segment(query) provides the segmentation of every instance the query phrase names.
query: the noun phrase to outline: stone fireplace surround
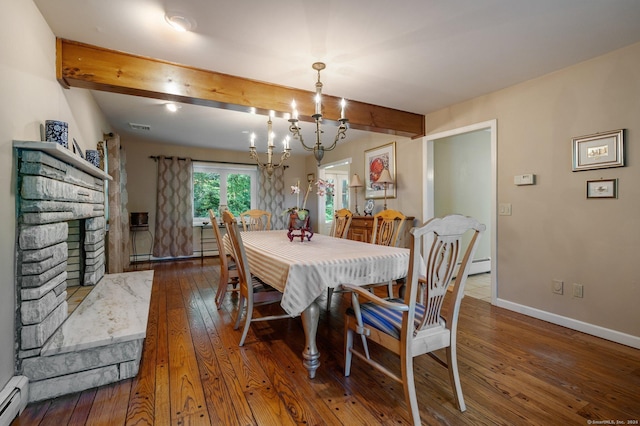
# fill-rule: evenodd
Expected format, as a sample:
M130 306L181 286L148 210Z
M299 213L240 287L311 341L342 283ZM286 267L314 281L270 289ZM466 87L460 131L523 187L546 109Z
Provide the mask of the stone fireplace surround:
M44 142L26 143L17 147L17 193L16 268L19 309L18 335L19 359L37 355L44 344L67 317L66 289L68 246L68 221L83 219L85 229L84 250L85 254L84 285L95 285L105 275L105 221L104 180L110 177L96 167L89 173L73 166L74 154L56 144ZM50 148L49 152L19 148L24 146ZM72 159L52 157L66 150Z
M13 141L17 181L16 212L16 373L29 377L29 400L35 401L78 391L135 376L138 370L146 327L153 271L105 275L105 237L106 233L104 181L111 179L109 175L57 144L47 142ZM69 317L66 299L68 250L67 246L68 224L72 219L84 223L84 285L98 285ZM116 334L108 330L119 329Z

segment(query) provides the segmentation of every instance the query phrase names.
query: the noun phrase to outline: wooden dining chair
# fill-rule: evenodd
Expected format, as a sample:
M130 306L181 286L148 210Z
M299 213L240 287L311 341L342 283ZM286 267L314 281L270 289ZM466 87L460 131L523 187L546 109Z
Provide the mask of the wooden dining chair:
M252 209L244 212L239 215L244 231L262 231L271 229L271 213L267 211L258 209Z
M344 208L339 210L334 213L333 221L330 233L330 236L337 238L342 238L346 240L353 216L353 213L349 210Z
M400 241L401 234L405 224L406 216L399 211L390 209L375 213L374 217L371 243L386 246L397 247Z
M350 375L353 355L403 385L405 398L411 422L416 425L421 424L414 379L413 358L427 353L448 369L455 400L460 411L466 411L457 364L456 334L460 306L469 269L480 238L486 227L473 218L458 215L451 215L444 218L435 218L411 230L410 264L406 291L403 299L383 299L355 285L343 285L346 289L352 292L352 306L345 315L345 377ZM397 375L371 358L365 342L374 341L399 356L401 375ZM419 303L419 278L422 262L421 247L433 235L433 240L425 257L426 265L424 304ZM462 248L462 235L470 231L473 235L463 255L455 280L452 279ZM354 348L354 334L366 336L363 353ZM446 362L432 352L446 347ZM446 291L453 284L453 292Z
M217 219L214 212L210 208L209 213L210 221L212 225L217 246L220 265L220 274L219 283L215 298L215 301L217 309L221 308L222 302L231 285L233 291L237 291L238 287L238 272L236 264L227 251L223 242L223 238L219 228Z
M271 288L267 288L268 286L251 274L242 239L234 217L230 212L226 211L223 214L223 221L227 229L227 234L234 252L234 256L237 266L239 278L239 288L240 296L234 329L238 329L240 325L246 301L246 315L245 322L239 346L243 346L251 323L259 321L266 321L292 317L288 314L273 315L261 317L254 317L254 308L265 305L279 303L282 298L282 293Z
M349 230L353 216L353 214L350 210L346 209L340 209L334 213L334 216L330 234L331 237L346 239L348 235ZM330 310L334 288L327 288L327 310Z
M371 243L385 246L398 247L406 220L406 216L398 210L387 209L377 213L374 215L372 235ZM393 297L393 281L386 283L371 284L367 286L370 290L378 286L387 285L388 297Z

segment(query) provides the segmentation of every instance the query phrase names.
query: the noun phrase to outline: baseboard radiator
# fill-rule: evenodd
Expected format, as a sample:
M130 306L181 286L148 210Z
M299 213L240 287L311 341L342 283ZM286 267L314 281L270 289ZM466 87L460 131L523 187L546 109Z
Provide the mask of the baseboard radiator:
M2 390L0 390L0 426L9 426L14 419L21 413L26 406L28 401L28 378L25 376L13 376Z
M474 275L476 274L490 272L491 268L491 258L484 258L482 259L473 259L469 267L469 275ZM453 278L457 276L458 271L461 261L458 261L456 267L454 270Z
M476 259L471 262L469 269L469 275L474 275L489 272L491 271L491 262L489 258L484 259Z

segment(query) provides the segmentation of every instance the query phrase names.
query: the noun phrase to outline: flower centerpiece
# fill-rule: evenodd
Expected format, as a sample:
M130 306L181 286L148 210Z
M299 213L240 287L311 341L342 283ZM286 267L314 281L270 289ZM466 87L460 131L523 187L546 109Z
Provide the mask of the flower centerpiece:
M301 190L299 181L294 185L291 186L291 194L296 194L296 206L286 210L285 213L289 215L289 227L288 238L292 241L294 237L300 237L302 242L306 235L308 242L313 235L313 231L310 225L309 211L306 207L307 200L314 184L314 180L309 180L303 199L302 204L300 208L300 196ZM318 188L316 193L320 196L329 195L333 194L333 184L322 179L318 179L315 183Z

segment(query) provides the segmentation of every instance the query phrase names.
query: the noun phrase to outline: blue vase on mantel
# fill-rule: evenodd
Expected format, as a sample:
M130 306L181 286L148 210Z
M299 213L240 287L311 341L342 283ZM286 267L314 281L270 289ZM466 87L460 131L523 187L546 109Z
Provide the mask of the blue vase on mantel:
M100 164L100 158L98 150L86 150L85 153L86 160L94 166L98 168L99 168Z
M68 123L62 121L54 120L45 120L45 140L48 142L52 142L57 143L68 149Z

